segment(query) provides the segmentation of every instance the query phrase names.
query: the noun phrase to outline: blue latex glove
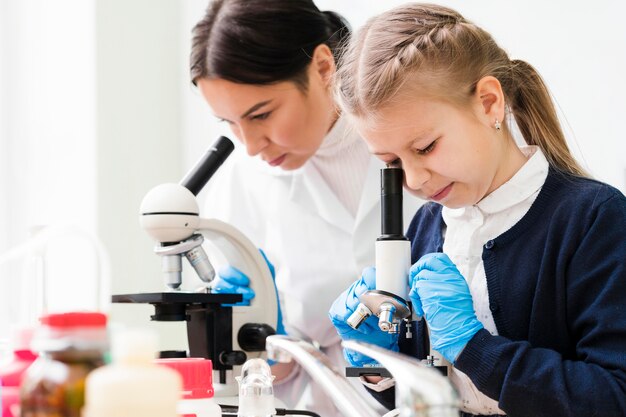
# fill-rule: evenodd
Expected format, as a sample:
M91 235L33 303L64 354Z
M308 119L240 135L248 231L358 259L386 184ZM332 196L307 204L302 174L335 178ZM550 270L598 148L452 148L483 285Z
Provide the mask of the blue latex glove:
M213 293L231 293L242 294L243 300L230 306L249 306L251 301L255 296L254 290L249 287L250 281L249 277L233 266L227 265L219 269L217 278L213 282L212 287ZM269 268L274 284L276 292L278 313L278 320L276 328L276 334L282 335L286 335L282 318L282 313L275 283L275 268L268 259L263 250L259 249Z
M454 264L445 253L432 253L424 256L415 263L410 270L409 282L411 289L409 295L416 313L421 316L425 316L430 332L431 346L437 351L448 361L453 364L468 342L483 326L476 316L471 295L467 283Z
M344 340L352 340L361 341L379 346L389 350L398 351L398 334L390 334L379 329L378 324L378 318L374 314L365 320L357 330L352 329L347 323L348 318L356 309L359 304L359 296L369 290L375 289L376 275L375 268L371 267L364 270L360 279L356 281L334 301L329 312L329 316L339 335ZM363 367L362 366L376 363L376 361L360 353L350 350L344 349L344 354L348 362L353 366Z

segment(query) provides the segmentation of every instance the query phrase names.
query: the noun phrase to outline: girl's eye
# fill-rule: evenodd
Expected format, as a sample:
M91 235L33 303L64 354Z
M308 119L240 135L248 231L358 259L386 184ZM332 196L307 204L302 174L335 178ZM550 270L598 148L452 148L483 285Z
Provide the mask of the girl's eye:
M438 140L436 140L431 143L425 148L421 149L416 149L416 153L420 155L425 155L431 152L434 148L437 141Z
M251 115L250 118L252 120L265 120L269 117L272 112L270 111L268 112L267 112L255 115Z
M386 167L389 168L402 168L402 163L400 159L401 158L398 158L386 163Z

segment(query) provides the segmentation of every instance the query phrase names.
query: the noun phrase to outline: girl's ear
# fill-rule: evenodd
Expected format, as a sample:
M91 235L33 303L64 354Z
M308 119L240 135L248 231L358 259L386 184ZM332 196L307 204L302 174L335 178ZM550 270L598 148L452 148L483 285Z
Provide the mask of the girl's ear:
M315 75L317 75L325 86L330 86L331 81L336 69L334 57L330 48L325 44L320 44L314 49L311 64L311 68Z
M484 120L487 125L493 127L496 120L501 123L504 119L505 107L505 100L501 85L497 78L490 76L485 76L479 80L476 86L475 93L473 101L477 114L481 120Z

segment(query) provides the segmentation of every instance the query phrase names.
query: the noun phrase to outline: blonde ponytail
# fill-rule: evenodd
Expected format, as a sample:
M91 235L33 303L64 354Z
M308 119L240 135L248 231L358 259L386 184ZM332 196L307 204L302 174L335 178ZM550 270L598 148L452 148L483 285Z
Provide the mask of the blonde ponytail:
M558 119L555 108L547 88L542 78L533 66L522 60L512 60L510 65L511 71L510 83L503 87L516 122L526 142L530 145L536 145L541 148L550 164L559 170L581 176L588 175L573 157L570 152Z

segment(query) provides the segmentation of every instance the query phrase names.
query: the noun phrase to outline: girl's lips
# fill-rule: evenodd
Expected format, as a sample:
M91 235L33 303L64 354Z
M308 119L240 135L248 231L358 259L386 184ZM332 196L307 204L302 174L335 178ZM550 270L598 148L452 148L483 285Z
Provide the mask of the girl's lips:
M453 183L452 183L447 186L439 191L435 194L430 197L430 199L435 201L439 201L445 198L450 192L452 188Z
M283 154L283 155L275 159L268 162L269 165L272 166L278 166L282 164L282 163L285 159L287 155L285 154Z

